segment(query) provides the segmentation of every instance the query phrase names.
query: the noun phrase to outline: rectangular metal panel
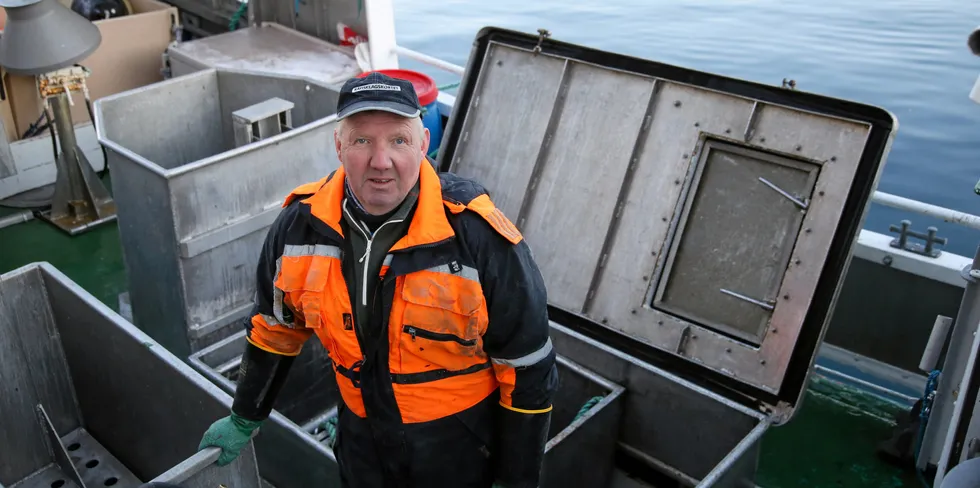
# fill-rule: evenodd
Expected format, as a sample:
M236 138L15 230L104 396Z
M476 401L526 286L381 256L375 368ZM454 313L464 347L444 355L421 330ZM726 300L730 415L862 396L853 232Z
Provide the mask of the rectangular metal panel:
M190 350L186 331L185 304L181 287L177 285L182 278L180 270L172 264L178 259L174 226L167 223L173 220L172 204L166 180L144 165L134 163L130 157L109 146L107 150L107 158L112 178L114 199L117 203L117 220L122 252L127 270L127 282L134 324L175 354L182 355ZM97 120L101 120L102 115L97 112Z
M805 209L809 202L819 166L715 141L708 141L705 145L668 253L653 305L692 322L758 345L767 331L782 279L799 232Z
M100 142L109 149L117 204L121 209L118 217L130 282L134 322L165 344L173 353L184 356L237 331L254 297L254 277L259 253L270 224L279 213L284 197L295 187L319 179L340 166L332 140L337 91L303 78L228 70L207 70L96 101L96 118L100 128ZM292 102L295 127L279 135L242 147L234 148L233 112L273 98ZM197 90L197 97L215 103L201 108L220 114L206 130L178 130L172 117L188 115L161 110L160 100L185 89ZM206 147L214 153L192 152L200 159L171 161L164 165L145 157L161 145ZM168 131L149 134L130 129L153 122Z
M890 140L895 118L882 110L602 52L535 36L488 28L479 34L442 149L447 169L478 180L505 209L522 202L516 221L532 249L548 285L549 302L684 360L741 383L754 396L794 396L786 403L795 404L802 389L799 368L807 369L815 354L812 338L822 337L848 257L851 240L841 235L843 226L855 232ZM803 163L815 177L799 188L802 196L809 196L798 239L781 238L787 223L755 215L760 231L779 241L776 261L766 261L759 250L753 263L744 263L756 276L738 278L777 298L770 315L779 332L764 328L764 317L744 315L731 323L735 297L722 291L720 300L684 305L668 292L664 306L650 307L662 284L672 291L668 277L681 290L719 289L712 272L738 272L719 265L713 249L726 253L750 243L724 232L745 230L724 216L732 211L719 201L711 208L695 208L694 216L717 224L693 226L679 259L692 250L716 260L715 266L686 266L683 279L668 273L668 255L687 213L688 196L697 197L695 182L708 140ZM557 65L564 66L556 97L527 97L520 111L536 117L513 117L507 130L515 134L537 134L543 125L542 114L551 114L543 139L516 137L507 141L509 153L535 155L528 185L521 181L532 159L500 165L494 155L501 155L473 128L505 123L488 108L500 99L514 107L513 94L491 96L493 86L507 85L522 93L522 86L543 78L551 94ZM768 171L763 188L779 199L778 175ZM743 181L733 191L755 191L761 180ZM521 78L505 73L507 66L521 66ZM473 146L494 154L470 157ZM787 375L795 381L791 392L782 386ZM795 350L805 328L806 348ZM706 313L691 314L693 306L701 306ZM506 82L489 83L496 76Z
M576 332L556 322L551 322L551 336L556 348L561 354L617 384L628 385L628 390L624 397L623 413L618 441L656 461L660 466L678 471L686 477L699 480L710 474L764 419L763 413L755 412L660 369Z
M480 104L476 99L471 109L474 115L464 123L462 139L466 143L456 154L452 164L469 169L468 174L492 190L495 205L512 220L516 221L543 143L551 138L546 133L555 110L560 111L558 95L563 78L565 61L550 58L529 60L524 54L506 47L491 46L479 81L481 98L493 102ZM534 141L519 144L515 141Z
M653 80L607 72L599 68L572 62L567 69L568 85L563 108L553 134L545 134L550 141L547 157L537 163L542 166L534 171L541 176L532 180L517 222L532 248L536 250L535 257L547 284L550 302L570 310L581 310L584 305L593 273L601 257L599 253L604 237L603 232L583 232L583 228L604 224L614 217L616 202L637 136L638 128L643 122L647 103L653 91Z
M225 148L222 137L222 129L225 125L221 119L222 112L219 98L217 73L213 71L202 71L183 77L163 81L97 100L94 104L99 115L98 130L100 138L109 137L117 144L130 150L162 169L170 169L217 154ZM174 136L181 136L179 142L174 140Z
M80 425L70 374L61 346L61 340L54 325L50 309L46 301L40 275L34 268L0 275L0 377L1 392L0 396L0 461L0 484L11 484L52 461L45 440L45 434L37 418L36 409L39 404L44 406L59 434L67 433Z

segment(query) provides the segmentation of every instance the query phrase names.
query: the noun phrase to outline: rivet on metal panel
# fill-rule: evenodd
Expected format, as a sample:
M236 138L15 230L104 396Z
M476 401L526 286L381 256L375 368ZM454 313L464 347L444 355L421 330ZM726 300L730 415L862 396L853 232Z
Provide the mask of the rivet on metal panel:
M760 362L761 365L765 365L767 360L764 359L760 360Z
M685 153L684 155L683 153L682 159L688 159L689 157L689 155Z
M676 107L680 107L682 106L682 102L680 100L676 100L674 103L675 108Z
M643 276L642 279L644 281L648 281L649 277L648 279L648 276Z
M802 145L797 145L795 148L796 151L802 151Z
M601 323L606 324L608 323L608 318L605 318L605 317L601 319Z
M772 332L773 334L777 334L778 333L778 329L774 328L773 327Z
M835 162L837 161L837 157L836 156L832 156L830 159L831 162Z
M730 134L731 133L731 129L729 128L725 130L726 135L727 134Z
M663 217L662 220L663 222L667 222L669 220L665 217Z
M732 349L730 348L726 348L726 353L731 353L732 351Z
M658 326L663 326L664 322L661 320L662 321L658 321Z
M812 229L808 228L806 230L805 228L805 233L811 233L812 231Z
M818 192L819 197L820 196L824 196L825 194L825 192L821 190L821 191Z
M675 180L674 183L675 185L679 185L680 184L680 180Z
M892 264L893 260L892 256L884 256L882 260L882 262L885 266L889 266Z
M695 122L694 125L696 127L700 127L700 123L699 122Z
M632 312L630 313L635 315L637 312L637 310L636 309L632 309L631 311Z
M765 137L761 137L760 140L761 143L765 143L766 142L766 138Z
M497 66L502 66L503 64L502 60L499 60L496 62Z
M783 299L785 300L789 300L790 298L791 297L787 294L788 295L783 295Z
M795 265L799 266L800 264L801 266L802 261L798 259L795 261Z

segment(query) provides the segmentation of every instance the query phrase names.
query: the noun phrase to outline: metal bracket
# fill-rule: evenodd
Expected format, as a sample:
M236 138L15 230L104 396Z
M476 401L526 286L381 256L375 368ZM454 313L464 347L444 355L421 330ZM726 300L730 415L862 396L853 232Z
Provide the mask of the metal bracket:
M767 186L780 194L791 201L805 211L808 207L808 202L806 198L800 199L790 194L769 181L762 177L760 177L757 179Z
M774 303L767 302L754 299L723 288L718 291L726 294L759 306L767 310L772 311L774 310Z
M900 235L889 243L891 247L934 258L938 257L942 251L933 248L934 244L947 245L947 238L941 237L936 237L937 228L931 226L927 228L927 233L925 234L910 229L911 222L908 220L902 220L900 226L890 225L889 232L896 232ZM910 236L920 239L925 240L925 245L907 242Z
M782 81L782 88L786 89L795 90L797 84L795 80L791 79L784 78Z
M547 29L539 28L537 31L539 35L537 45L533 49L533 53L536 55L541 52L541 46L545 38L549 38L552 34Z

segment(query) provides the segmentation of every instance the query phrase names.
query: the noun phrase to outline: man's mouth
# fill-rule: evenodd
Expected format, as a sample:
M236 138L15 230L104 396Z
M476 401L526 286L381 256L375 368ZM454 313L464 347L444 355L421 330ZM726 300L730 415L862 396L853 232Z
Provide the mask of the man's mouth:
M376 184L385 184L393 181L393 179L387 178L389 179L375 178L370 178L369 181Z

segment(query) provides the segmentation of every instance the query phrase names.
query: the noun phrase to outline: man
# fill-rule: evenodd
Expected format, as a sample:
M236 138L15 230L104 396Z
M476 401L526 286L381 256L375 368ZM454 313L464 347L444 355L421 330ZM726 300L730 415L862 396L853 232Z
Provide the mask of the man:
M549 330L544 282L526 243L514 225L496 208L480 184L449 174L437 174L426 158L430 134L421 123L419 102L411 83L376 73L347 81L340 92L335 145L342 167L324 179L299 187L286 198L283 211L272 226L260 255L256 306L246 325L248 341L231 415L212 424L200 445L222 447L221 463L230 462L269 413L293 359L309 337L315 333L331 356L336 377L342 398L334 447L344 486L355 487L536 487L558 378Z

